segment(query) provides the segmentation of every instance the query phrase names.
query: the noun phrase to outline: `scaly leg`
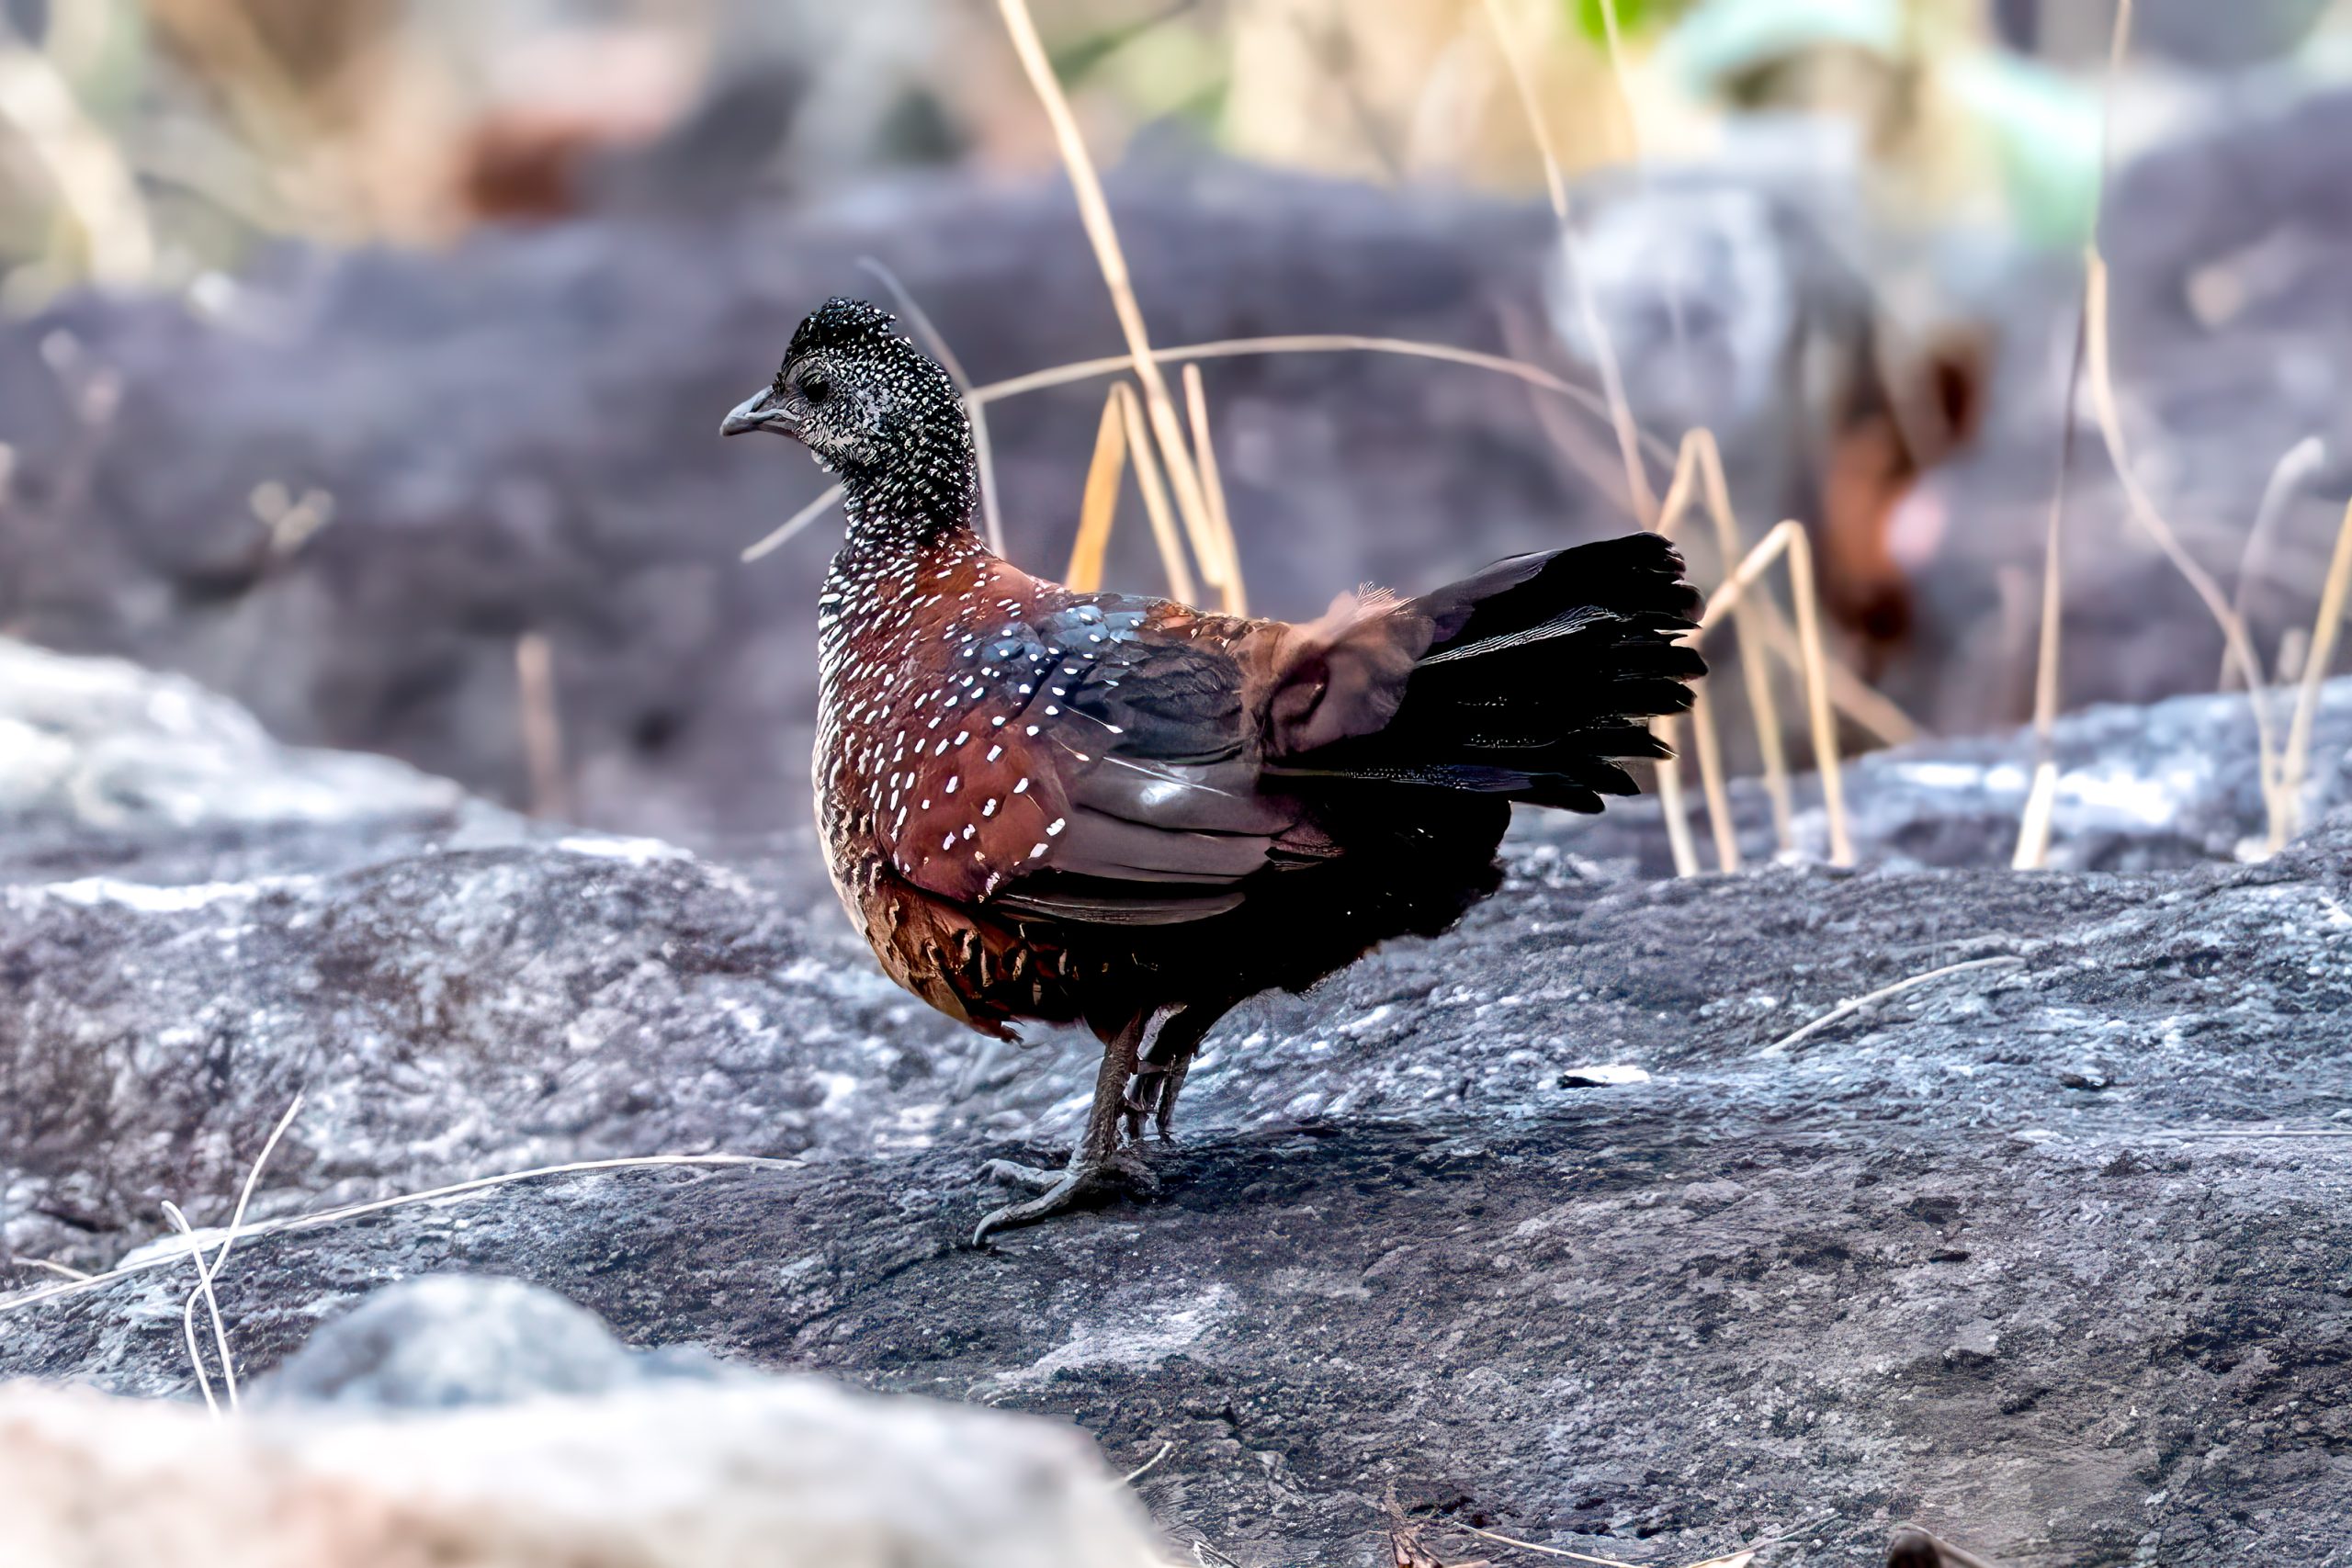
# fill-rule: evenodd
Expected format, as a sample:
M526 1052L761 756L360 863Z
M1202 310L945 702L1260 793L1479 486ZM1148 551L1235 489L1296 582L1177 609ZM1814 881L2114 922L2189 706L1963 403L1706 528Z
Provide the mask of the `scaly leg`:
M1126 1111L1126 1087L1136 1069L1147 1020L1139 1017L1120 1030L1104 1051L1088 1124L1067 1166L1057 1174L1006 1160L989 1160L983 1168L982 1175L1010 1184L1043 1189L1035 1198L998 1208L981 1220L972 1240L978 1248L992 1232L1035 1222L1064 1210L1113 1177L1130 1173L1121 1170L1118 1144L1122 1118Z
M1223 1017L1229 1004L1195 1002L1182 1005L1164 1015L1141 1059L1136 1083L1126 1103L1130 1137L1140 1142L1143 1118L1151 1114L1163 1141L1171 1138L1173 1109L1193 1059L1209 1030Z

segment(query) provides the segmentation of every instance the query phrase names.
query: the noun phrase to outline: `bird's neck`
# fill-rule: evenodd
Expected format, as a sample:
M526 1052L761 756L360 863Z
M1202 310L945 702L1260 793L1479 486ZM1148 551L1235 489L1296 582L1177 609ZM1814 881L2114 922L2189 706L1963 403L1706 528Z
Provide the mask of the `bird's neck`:
M958 411L954 417L925 421L894 443L885 462L842 470L850 543L866 551L920 550L943 545L959 548L977 538L972 525L979 496L978 469L968 425Z

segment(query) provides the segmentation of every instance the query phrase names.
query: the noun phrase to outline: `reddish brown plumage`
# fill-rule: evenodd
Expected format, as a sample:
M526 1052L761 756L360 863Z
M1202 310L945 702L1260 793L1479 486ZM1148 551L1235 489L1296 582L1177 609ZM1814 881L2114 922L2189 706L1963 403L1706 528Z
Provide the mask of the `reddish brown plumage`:
M1025 573L986 550L969 525L976 492L964 414L944 378L869 308L836 300L805 324L775 385L729 415L728 429L784 428L843 474L851 528L820 596L820 717L815 775L820 830L837 890L888 974L939 1010L994 1034L1021 1019L1085 1022L1109 1048L1089 1135L1054 1194L991 1218L1035 1218L1093 1179L1109 1158L1129 1077L1142 1085L1125 1109L1167 1122L1191 1054L1217 1016L1256 990L1308 985L1390 936L1439 931L1498 885L1495 850L1514 800L1590 811L1634 784L1609 758L1662 755L1641 718L1686 706L1699 658L1672 641L1696 606L1671 547L1652 535L1511 560L1419 599L1344 595L1313 623L1212 615L1162 600L1073 592Z

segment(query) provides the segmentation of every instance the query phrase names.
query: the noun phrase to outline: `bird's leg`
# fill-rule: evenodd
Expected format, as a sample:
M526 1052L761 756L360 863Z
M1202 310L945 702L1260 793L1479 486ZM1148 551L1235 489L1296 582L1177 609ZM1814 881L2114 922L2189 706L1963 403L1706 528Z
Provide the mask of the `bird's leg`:
M1172 1119L1177 1099L1198 1047L1197 1042L1182 1050L1164 1070L1159 1080L1159 1092L1154 1108L1154 1116L1158 1132L1162 1141L1172 1140Z
M1156 1010L1146 1029L1147 1043L1139 1049L1136 1069L1125 1095L1124 1103L1128 1143L1138 1145L1142 1141L1144 1119L1156 1106L1170 1061L1169 1051L1179 1031L1185 1010L1181 1004Z
M1130 1173L1118 1170L1119 1136L1128 1082L1134 1074L1147 1020L1139 1017L1121 1029L1105 1049L1087 1126L1065 1168L1057 1174L1004 1160L989 1160L983 1168L983 1175L1006 1183L1040 1189L1037 1197L999 1208L982 1218L972 1240L978 1247L991 1232L1035 1222L1068 1208L1112 1176Z
M1140 1141L1142 1117L1151 1114L1162 1141L1170 1140L1174 1106L1192 1062L1207 1032L1224 1014L1228 1004L1188 1003L1168 1016L1154 1037L1127 1104L1131 1137Z

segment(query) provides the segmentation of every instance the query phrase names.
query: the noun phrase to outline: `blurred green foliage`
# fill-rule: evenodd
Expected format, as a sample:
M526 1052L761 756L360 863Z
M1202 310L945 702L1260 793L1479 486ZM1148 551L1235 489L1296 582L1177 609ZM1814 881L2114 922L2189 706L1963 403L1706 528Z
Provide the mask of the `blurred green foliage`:
M1668 27L1690 4L1690 0L1615 0L1616 21L1621 33L1630 35ZM1578 31L1596 43L1606 43L1608 26L1603 0L1568 0Z

